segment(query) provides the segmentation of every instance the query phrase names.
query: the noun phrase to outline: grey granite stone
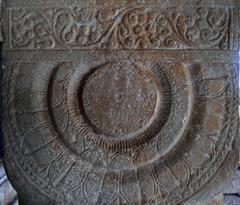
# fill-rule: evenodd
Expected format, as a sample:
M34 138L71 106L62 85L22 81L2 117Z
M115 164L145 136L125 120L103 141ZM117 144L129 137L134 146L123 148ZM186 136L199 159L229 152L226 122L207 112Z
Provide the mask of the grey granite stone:
M109 0L37 0L4 0L2 5L3 59L3 100L4 166L11 182L18 193L19 203L23 205L130 205L134 204L153 205L199 204L212 198L223 191L231 181L239 162L239 74L239 0L203 0L199 1L187 0Z

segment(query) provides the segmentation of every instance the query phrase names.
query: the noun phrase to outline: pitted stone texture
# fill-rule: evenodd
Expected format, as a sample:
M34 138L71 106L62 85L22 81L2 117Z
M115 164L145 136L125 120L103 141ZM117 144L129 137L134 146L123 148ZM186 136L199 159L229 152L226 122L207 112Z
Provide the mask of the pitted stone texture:
M238 70L239 64L235 50L236 34L235 30L238 16L232 4L226 6L222 0L210 5L209 1L194 2L184 1L178 4L159 0L150 3L130 2L123 1L120 5L114 1L108 4L81 6L85 1L78 0L79 4L70 4L70 0L64 3L52 4L37 2L27 5L28 0L24 0L20 3L7 0L3 10L3 28L6 39L3 50L4 64L4 79L3 85L5 164L9 177L19 194L20 203L28 205L88 205L116 205L131 204L156 205L197 204L207 200L220 192L230 182L238 164L238 154L239 141L238 136L239 79Z
M136 131L147 124L154 114L157 100L157 92L154 84L150 78L138 68L134 68L131 64L122 63L124 64L115 64L107 66L98 69L90 75L83 86L82 96L79 97L82 98L84 110L86 116L92 125L100 132L116 137Z

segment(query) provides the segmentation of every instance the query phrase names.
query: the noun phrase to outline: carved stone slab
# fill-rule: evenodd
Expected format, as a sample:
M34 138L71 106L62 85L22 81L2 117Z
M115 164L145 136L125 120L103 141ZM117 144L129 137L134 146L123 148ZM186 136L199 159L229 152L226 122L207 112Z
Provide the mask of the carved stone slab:
M107 205L136 205L172 205L195 204L207 201L221 191L230 182L238 164L239 126L238 116L239 96L238 56L239 42L239 1L210 0L194 1L165 1L161 0L141 1L70 0L58 1L4 0L2 18L4 41L3 46L4 70L3 85L5 164L9 178L18 192L20 204L27 205Z

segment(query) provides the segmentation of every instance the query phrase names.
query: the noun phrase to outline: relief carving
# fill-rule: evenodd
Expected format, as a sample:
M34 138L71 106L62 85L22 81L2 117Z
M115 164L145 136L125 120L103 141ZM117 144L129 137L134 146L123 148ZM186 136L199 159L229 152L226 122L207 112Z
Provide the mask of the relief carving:
M90 49L97 48L104 49L108 48L119 49L158 49L167 48L169 49L206 48L228 49L230 45L230 39L231 10L228 8L214 8L188 7L179 11L178 8L173 7L171 8L163 9L148 7L125 8L125 7L106 9L107 8L90 9L75 7L73 8L53 8L38 10L13 9L11 12L11 31L12 36L11 43L13 49L21 49L25 50L32 49L66 49L71 48Z
M33 5L27 4L31 0L25 0L20 3L6 0L3 9L3 32L5 39L3 46L3 94L5 167L13 185L18 192L20 203L26 205L141 205L172 205L195 204L205 201L222 191L224 187L231 179L239 161L239 76L238 72L239 62L236 46L237 15L234 6L217 5L221 0L216 0L216 4L209 4L206 0L187 4L171 2L154 7L155 2L161 3L161 0L151 1L153 5L136 2L115 4L115 0L109 6L105 0L103 6L74 6L78 1L84 3L84 0L77 0L72 4L68 1L55 4L55 0L37 2Z
M223 179L217 177L226 171L221 166L228 161L227 171L231 172L231 168L238 164L237 151L232 150L238 126L238 99L235 91L237 87L237 77L235 65L226 63L196 64L152 62L143 64L137 61L131 63L122 61L101 63L88 67L82 64L67 62L63 62L53 67L51 65L45 66L45 72L40 75L41 66L25 63L10 64L5 70L5 78L8 90L5 94L5 133L11 133L8 137L10 153L30 181L34 182L44 194L50 198L65 204L140 204L177 204L188 199L200 189L209 190L212 176L216 178L216 183Z

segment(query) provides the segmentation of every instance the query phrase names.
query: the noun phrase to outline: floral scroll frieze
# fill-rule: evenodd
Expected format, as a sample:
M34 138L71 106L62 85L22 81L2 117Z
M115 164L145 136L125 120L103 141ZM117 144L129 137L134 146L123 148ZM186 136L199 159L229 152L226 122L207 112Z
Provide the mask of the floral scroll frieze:
M230 49L230 44L231 10L228 8L213 8L189 7L184 9L172 8L162 9L150 7L120 8L101 8L91 9L75 7L71 8L53 8L33 10L25 9L13 9L11 13L10 34L11 49L18 49L22 50L35 49L96 49L193 49Z

